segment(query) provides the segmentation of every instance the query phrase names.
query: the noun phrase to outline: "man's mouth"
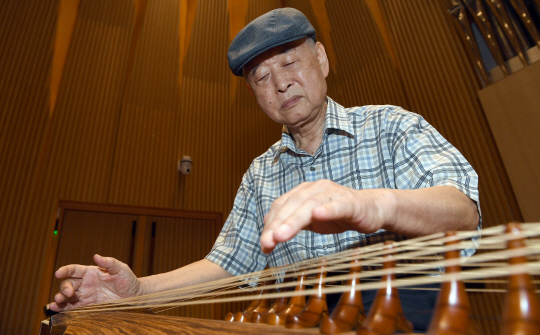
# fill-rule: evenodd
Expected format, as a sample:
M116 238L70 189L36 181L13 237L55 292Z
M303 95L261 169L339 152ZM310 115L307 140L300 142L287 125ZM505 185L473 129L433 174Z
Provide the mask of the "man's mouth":
M293 97L285 101L282 105L283 110L284 109L287 109L292 107L299 101L301 97L299 96L293 96Z

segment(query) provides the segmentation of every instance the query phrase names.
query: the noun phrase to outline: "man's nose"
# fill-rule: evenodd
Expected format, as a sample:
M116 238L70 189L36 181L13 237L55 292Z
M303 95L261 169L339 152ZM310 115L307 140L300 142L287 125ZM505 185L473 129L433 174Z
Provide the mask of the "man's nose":
M279 73L276 75L274 75L274 79L276 88L276 93L282 93L286 92L289 87L292 86L292 81L290 77L287 73Z

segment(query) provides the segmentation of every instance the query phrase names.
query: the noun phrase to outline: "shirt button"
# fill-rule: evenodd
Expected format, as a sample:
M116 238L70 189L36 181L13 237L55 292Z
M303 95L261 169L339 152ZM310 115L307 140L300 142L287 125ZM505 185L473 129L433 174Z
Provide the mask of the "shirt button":
M315 171L315 167L311 166L313 167L310 167L310 171Z
M325 245L322 246L323 249L327 249L327 246Z

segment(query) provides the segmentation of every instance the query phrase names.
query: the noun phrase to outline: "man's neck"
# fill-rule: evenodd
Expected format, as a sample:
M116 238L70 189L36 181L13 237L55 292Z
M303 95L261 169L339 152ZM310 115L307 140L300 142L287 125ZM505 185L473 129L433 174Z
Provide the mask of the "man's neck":
M323 135L324 129L325 118L327 110L327 104L328 103L324 102L319 113L317 118L312 122L308 125L293 129L289 128L291 134L297 148L306 152L313 156L321 144Z

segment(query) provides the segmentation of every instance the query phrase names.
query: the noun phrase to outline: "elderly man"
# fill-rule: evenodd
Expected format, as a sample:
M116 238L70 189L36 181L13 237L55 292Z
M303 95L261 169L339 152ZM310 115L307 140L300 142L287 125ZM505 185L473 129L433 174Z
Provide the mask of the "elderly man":
M212 250L205 259L167 273L137 279L128 266L115 259L96 255L94 259L99 267L74 265L63 266L56 273L57 278L66 278L50 306L52 310L61 311L88 304L182 287L261 270L268 266L274 267L389 239L395 240L449 230L467 230L480 228L478 200L478 177L464 157L420 116L394 106L371 106L344 108L326 96L329 65L323 45L315 40L315 30L304 15L295 9L285 8L269 12L249 23L232 41L228 54L229 64L234 74L245 78L259 105L269 118L284 125L281 140L254 161L244 176L231 212ZM465 250L464 255L475 251Z

